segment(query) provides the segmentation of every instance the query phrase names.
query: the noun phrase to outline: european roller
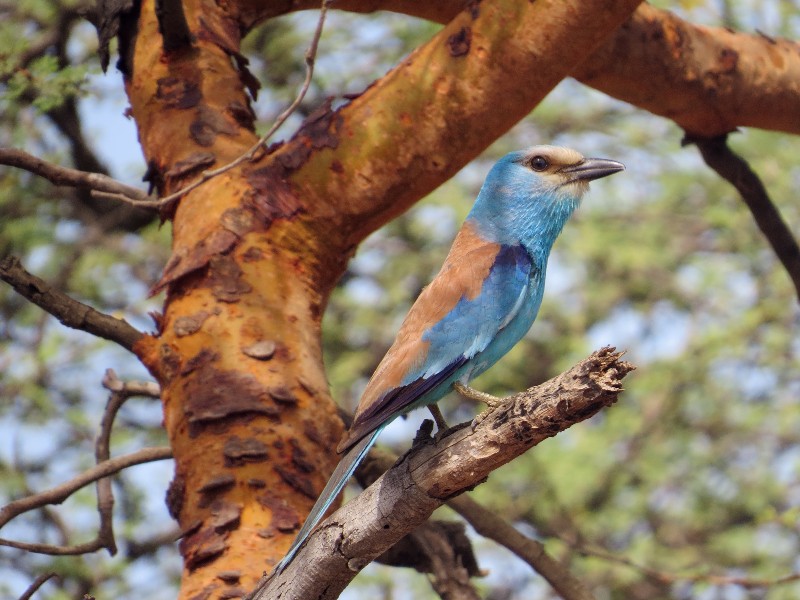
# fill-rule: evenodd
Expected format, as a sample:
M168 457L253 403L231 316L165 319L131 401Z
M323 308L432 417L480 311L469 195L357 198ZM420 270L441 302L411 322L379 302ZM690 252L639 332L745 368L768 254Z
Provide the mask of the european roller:
M554 241L588 189L588 182L624 170L623 164L609 159L586 158L572 149L543 145L507 154L492 167L471 210L456 237L441 270L415 301L399 330L396 339L380 363L363 392L351 426L336 450L344 454L289 550L275 570L279 573L290 561L337 496L382 430L398 416L420 406L428 405L441 428L443 422L435 403L453 389L470 398L490 402L493 397L468 387L469 381L484 372L506 353L526 334L536 317L542 300L547 262Z

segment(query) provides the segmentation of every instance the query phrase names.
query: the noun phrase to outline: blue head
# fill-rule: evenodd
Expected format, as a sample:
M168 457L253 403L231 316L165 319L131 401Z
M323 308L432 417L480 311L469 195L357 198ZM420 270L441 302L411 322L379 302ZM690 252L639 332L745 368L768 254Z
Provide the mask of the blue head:
M576 151L561 147L542 145L510 153L497 162L488 175L474 206L467 218L473 221L484 239L509 245L522 244L536 258L546 260L554 241L588 189L588 182L625 169L621 163L609 159L586 158Z

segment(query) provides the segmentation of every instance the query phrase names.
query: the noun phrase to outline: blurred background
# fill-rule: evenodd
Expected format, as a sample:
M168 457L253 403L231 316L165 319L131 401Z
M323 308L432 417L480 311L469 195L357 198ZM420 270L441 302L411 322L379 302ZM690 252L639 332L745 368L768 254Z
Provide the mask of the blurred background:
M772 582L800 570L800 310L791 283L735 190L705 166L695 146L681 147L682 131L674 125L567 79L527 118L409 212L372 235L360 248L326 310L324 332L327 371L335 398L350 411L418 292L436 273L491 164L505 152L539 143L553 143L626 163L627 172L596 183L556 244L539 319L525 340L474 385L497 395L521 390L554 376L604 344L619 347L638 368L625 381L627 390L614 407L552 439L492 475L472 496L537 540L589 585L599 599L791 599L800 597L800 581ZM139 187L145 168L118 71L100 72L95 29L80 16L89 1L0 1L0 145L20 148L58 164L102 172ZM0 284L0 503L54 486L94 464L94 444L108 392L99 385L108 367L124 379L150 379L136 359L112 344L66 328ZM28 269L78 299L147 331L155 328L147 312L159 310L163 298L146 296L169 257L170 226L128 209L100 210L87 198L16 169L0 167L0 255L17 254ZM63 579L46 583L41 598L174 598L182 566L163 499L173 468L165 461L134 467L114 478L117 554L53 557L0 547L0 597L18 597L38 574L56 570ZM440 27L396 14L356 15L332 11L321 40L314 81L302 106L275 137L285 139L324 98L360 92ZM316 11L271 20L246 40L251 69L263 85L254 107L264 132L296 94L304 77L303 55L318 20ZM800 233L800 138L745 129L730 136L730 144L760 176L791 229ZM797 39L800 35L800 6L797 1L688 0L658 4L693 22ZM95 537L97 524L95 489L90 485L61 505L22 516L1 529L1 538L34 542L78 543ZM489 573L477 583L486 599L553 599L549 586L507 550L473 535L481 567ZM165 442L159 401L137 398L122 406L112 440L112 456ZM343 598L435 598L424 574L372 564L353 583ZM404 452L425 412L394 422L380 442ZM478 409L452 397L441 404L449 421L468 421ZM439 518L459 518L444 508Z

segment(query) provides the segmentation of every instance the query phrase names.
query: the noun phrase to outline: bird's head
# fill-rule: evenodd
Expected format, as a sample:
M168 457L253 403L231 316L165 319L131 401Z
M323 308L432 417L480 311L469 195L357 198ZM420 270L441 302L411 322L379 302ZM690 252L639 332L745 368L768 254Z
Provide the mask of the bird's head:
M504 243L523 243L527 246L534 244L549 248L586 192L590 181L624 170L624 164L609 159L586 158L575 150L557 146L540 145L508 154L497 162L488 175L470 216L489 239Z

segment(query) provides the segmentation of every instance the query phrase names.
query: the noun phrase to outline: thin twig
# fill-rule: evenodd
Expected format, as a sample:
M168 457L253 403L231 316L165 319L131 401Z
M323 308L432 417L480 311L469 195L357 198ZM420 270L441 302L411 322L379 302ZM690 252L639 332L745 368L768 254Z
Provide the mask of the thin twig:
M112 517L113 501L110 476L114 471L89 479L91 470L68 482L41 494L31 495L9 504L0 511L0 527L19 514L35 508L48 508L48 504L57 504L82 486L77 483L83 478L87 480L83 485L97 480L98 511L100 515L100 526L97 536L93 540L76 545L32 543L12 540L0 539L0 545L16 548L28 552L51 555L79 555L91 553L104 548L113 555L117 552L113 531ZM103 419L102 431L97 443L98 449L97 454L101 457L107 454L107 445L114 414L128 396L115 392L112 396ZM117 471L135 464L172 457L170 448L149 448L114 460L127 459ZM55 492L68 485L79 485L62 498L47 499ZM106 460L95 466L101 469L108 469L114 461ZM7 509L12 509L6 519Z
M113 392L118 392L123 394L127 397L142 396L156 399L160 397L160 387L156 382L146 381L124 381L119 379L113 369L107 369L102 382L103 387Z
M127 539L124 545L126 549L125 556L129 562L145 555L150 555L162 547L174 543L181 538L182 532L179 527L175 526L155 534L152 537L142 540Z
M549 555L541 543L525 536L514 528L513 525L497 514L488 510L465 494L448 501L448 505L461 515L481 535L490 539L507 548L530 565L538 573L543 577L564 600L594 600L594 596L588 587L564 566Z
M122 405L130 398L137 395L137 391L143 391L149 396L152 392L152 385L158 390L158 386L154 384L149 385L136 382L130 386L118 379L115 372L111 369L107 369L103 381L103 386L111 391L100 425L100 432L97 438L95 448L96 463L100 464L110 460L110 440L115 418ZM96 542L102 547L107 549L112 556L116 554L117 550L113 527L113 512L114 500L111 476L97 479L96 489L97 497L97 505L100 521Z
M684 145L690 143L696 144L706 163L719 175L735 187L750 210L759 228L765 236L790 277L800 302L800 248L791 231L770 198L761 180L745 160L732 151L727 142L727 134L714 138L685 137L683 141Z
M627 566L640 572L647 577L663 584L673 584L679 582L704 583L715 585L737 585L748 589L770 587L800 581L800 572L793 573L775 578L751 578L744 576L735 576L719 575L706 572L698 573L673 573L659 570L636 562L624 556L619 556L603 550L572 544L562 539L578 553Z
M109 459L88 469L72 479L48 490L13 501L0 509L0 527L2 527L15 517L25 512L51 504L60 504L76 491L97 480L114 474L126 468L136 465L172 458L172 451L170 447L152 447L141 449L132 453ZM1 540L0 545L12 545Z
M275 122L267 132L250 148L236 159L225 165L216 169L203 171L198 179L179 190L159 200L158 204L162 206L178 199L211 179L232 169L245 162L254 160L257 152L262 149L271 137L298 107L304 98L310 86L313 75L316 55L326 16L329 6L333 0L323 0L317 25L310 45L305 54L305 60L306 70L304 82L296 98L277 118Z
M81 330L114 342L131 352L135 343L145 335L125 321L100 312L70 297L24 269L18 257L8 256L0 259L0 279L13 287L18 293L58 319L62 324L75 329Z
M88 172L65 167L48 162L21 150L10 148L0 148L0 164L20 168L45 178L54 184L89 189L103 197L112 197L138 207L149 207L154 208L158 206L158 201L148 199L147 194L139 189L122 183L104 174Z
M110 477L105 477L98 480L96 487L98 512L100 517L100 523L97 537L104 542L104 545L112 556L116 554L117 549L114 537L112 516L114 501L112 486L112 481ZM130 397L120 392L111 390L100 425L100 431L95 444L95 451L96 463L100 464L110 459L110 440L114 420L119 409L126 400ZM105 378L117 377L110 368L106 373Z
M38 576L23 593L17 600L29 600L38 590L42 585L52 578L57 576L57 573L53 572L49 572Z

